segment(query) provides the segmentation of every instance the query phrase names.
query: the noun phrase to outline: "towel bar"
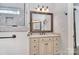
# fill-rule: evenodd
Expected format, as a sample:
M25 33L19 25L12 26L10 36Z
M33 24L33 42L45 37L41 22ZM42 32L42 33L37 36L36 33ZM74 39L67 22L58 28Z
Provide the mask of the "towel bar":
M12 38L16 38L16 35L12 35L11 37L0 37L0 39Z

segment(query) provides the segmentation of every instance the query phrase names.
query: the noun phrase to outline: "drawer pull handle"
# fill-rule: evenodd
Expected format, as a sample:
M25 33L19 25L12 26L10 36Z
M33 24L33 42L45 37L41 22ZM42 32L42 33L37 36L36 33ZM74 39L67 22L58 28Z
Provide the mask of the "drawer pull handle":
M45 43L45 45L48 45L48 43Z
M34 48L36 47L35 45Z
M57 37L56 40L58 40Z

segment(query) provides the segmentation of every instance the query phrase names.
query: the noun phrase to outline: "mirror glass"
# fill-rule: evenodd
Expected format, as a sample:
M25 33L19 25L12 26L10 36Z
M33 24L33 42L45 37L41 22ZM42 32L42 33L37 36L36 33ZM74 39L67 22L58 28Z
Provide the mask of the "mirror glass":
M32 16L31 19L32 17L31 23L32 21L32 31L33 31L37 32L35 31L39 32L37 31L48 32L46 31L50 32L54 30L52 28L53 26L53 21L52 23L53 18L51 17L53 17L52 13L48 13L36 12L32 12ZM52 27L51 28L51 26L52 26Z
M42 31L46 31L49 30L47 31L51 30L51 16L50 15L40 14L33 14L33 22L32 20L33 23L37 22L39 24L36 24L36 28L37 28L40 27L41 24L41 28ZM39 29L40 29L40 28L39 28Z
M24 23L25 20L24 17L24 4L18 4L14 3L16 4L0 4L0 26L24 26L25 25L25 21Z

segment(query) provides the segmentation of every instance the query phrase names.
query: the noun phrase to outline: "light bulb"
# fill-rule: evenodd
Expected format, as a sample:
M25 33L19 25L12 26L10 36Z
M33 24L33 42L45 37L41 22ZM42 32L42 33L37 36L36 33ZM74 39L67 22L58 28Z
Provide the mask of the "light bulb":
M38 4L37 12L38 11L40 11L40 8Z
M46 11L44 12L49 12L48 6L44 9Z
M46 12L49 12L48 5L46 8Z
M44 6L42 6L42 12L46 11L44 10Z

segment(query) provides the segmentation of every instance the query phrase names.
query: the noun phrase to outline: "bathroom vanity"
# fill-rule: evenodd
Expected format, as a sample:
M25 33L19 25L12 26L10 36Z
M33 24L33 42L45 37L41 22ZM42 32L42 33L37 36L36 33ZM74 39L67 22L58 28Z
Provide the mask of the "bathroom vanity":
M54 34L50 35L33 35L29 36L30 48L29 47L30 51L30 54L33 55L59 55L61 52L61 48L60 50L61 46L61 42L59 41L61 41L60 36L59 34Z
M61 49L61 45L60 42L61 44L60 40L61 42L60 35L58 34L53 32L53 13L47 12L42 12L34 11L30 11L30 30L29 41L29 45L30 49L29 47L30 52L29 50L31 56L32 55L59 55L61 51L61 50L60 47Z

